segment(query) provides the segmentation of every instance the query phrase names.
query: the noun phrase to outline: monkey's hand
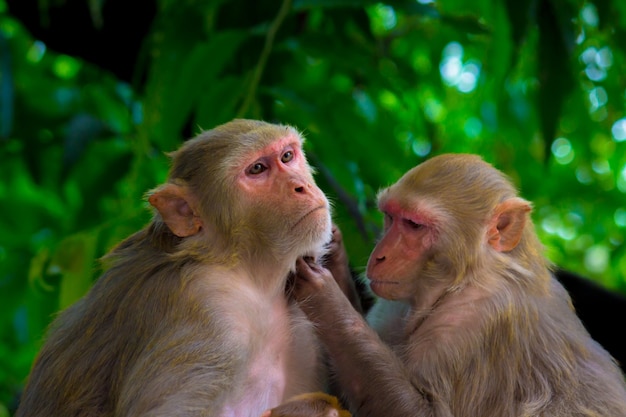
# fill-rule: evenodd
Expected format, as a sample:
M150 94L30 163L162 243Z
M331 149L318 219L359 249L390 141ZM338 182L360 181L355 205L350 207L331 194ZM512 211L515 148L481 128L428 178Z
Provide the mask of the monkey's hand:
M328 251L322 260L322 264L331 271L336 281L341 284L342 281L351 281L351 275L348 261L348 257L343 240L342 232L337 225L333 224L332 229L332 236L331 241L327 244Z
M313 392L299 395L291 398L286 402L270 410L265 411L261 417L351 417L350 413L341 407L337 398L328 394L320 392Z
M331 322L336 319L339 312L350 310L360 317L360 312L355 311L350 301L339 286L330 271L310 258L302 258L297 260L295 277L293 291L293 296L310 320L318 324Z
M356 277L353 273L349 265L348 255L344 245L342 233L338 226L333 223L332 232L332 238L327 246L328 251L322 260L322 265L330 271L333 277L343 292L356 310L362 313L362 308L359 295L354 281Z
M300 258L296 261L296 267L294 287L294 296L297 301L301 302L308 298L316 296L319 292L332 291L341 291L341 290L331 271L323 266L312 258L306 257Z

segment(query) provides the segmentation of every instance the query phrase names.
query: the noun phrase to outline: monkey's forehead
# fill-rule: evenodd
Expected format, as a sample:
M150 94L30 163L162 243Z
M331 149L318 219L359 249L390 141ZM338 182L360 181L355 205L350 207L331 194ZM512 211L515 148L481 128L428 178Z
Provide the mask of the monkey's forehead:
M233 139L239 142L250 150L261 150L277 142L283 141L287 138L291 138L292 141L296 141L301 144L304 140L302 136L294 127L287 125L279 125L267 124L240 134Z
M415 190L401 186L402 184L397 183L389 187L382 189L378 194L378 206L380 210L385 211L403 212L405 211L414 212L427 210L433 207L433 199L419 193Z
M247 136L241 139L246 143L237 150L233 152L232 162L236 164L243 163L249 163L253 160L262 157L281 154L288 146L299 152L302 148L303 140L299 134L293 131L279 132L282 134L275 134L271 136L263 135L255 137Z
M299 148L303 145L304 139L293 127L286 130L267 132L250 132L251 137L244 138L251 142L250 151L260 153L271 153L280 152L285 146L295 146Z
M301 149L303 140L300 134L294 129L288 126L281 127L274 125L267 125L260 128L245 132L230 138L229 142L227 146L228 150L224 161L227 165L236 166L246 163L251 163L251 160L263 156L281 152L283 148L290 145L297 149Z
M380 191L377 196L379 210L404 217L414 219L417 223L428 224L433 224L448 218L449 214L447 207L443 201L435 195L427 193L423 193L416 189L408 187L406 183L399 182Z

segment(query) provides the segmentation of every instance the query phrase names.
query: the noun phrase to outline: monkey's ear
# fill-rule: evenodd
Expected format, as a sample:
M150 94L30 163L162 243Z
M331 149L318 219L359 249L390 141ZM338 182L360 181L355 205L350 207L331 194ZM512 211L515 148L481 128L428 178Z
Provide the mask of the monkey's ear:
M153 191L148 198L149 203L158 210L162 218L172 233L179 237L186 237L194 235L202 229L202 220L196 214L195 209L195 200L187 188L176 184L169 183L161 186Z
M531 206L529 202L520 198L511 198L497 205L487 231L488 243L496 250L500 252L506 252L510 251L516 247L521 239L524 228L528 218L527 214L531 211Z

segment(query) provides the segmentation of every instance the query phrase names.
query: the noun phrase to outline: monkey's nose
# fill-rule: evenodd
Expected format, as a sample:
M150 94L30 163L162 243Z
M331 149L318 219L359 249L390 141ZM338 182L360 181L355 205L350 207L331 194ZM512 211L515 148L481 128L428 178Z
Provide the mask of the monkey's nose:
M312 185L307 182L308 181L300 180L296 180L291 183L293 184L292 185L294 190L297 194L306 194L311 192Z

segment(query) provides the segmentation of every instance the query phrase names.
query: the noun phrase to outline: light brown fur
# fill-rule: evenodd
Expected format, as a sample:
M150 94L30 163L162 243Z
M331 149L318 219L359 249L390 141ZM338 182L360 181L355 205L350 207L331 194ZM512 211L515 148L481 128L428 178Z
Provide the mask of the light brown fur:
M367 317L372 329L350 305L337 286L331 274L316 264L299 261L296 294L304 311L316 324L316 328L331 357L338 381L356 417L384 416L527 417L621 417L626 416L626 388L624 377L608 353L591 338L575 314L568 294L554 278L528 215L531 204L518 197L508 178L475 155L442 155L431 159L411 170L395 184L379 194L379 206L385 214L385 232L370 257L367 274L373 290L382 298Z
M298 307L285 297L286 278L300 256L320 256L331 236L330 208L325 197L313 181L312 172L301 149L302 138L293 128L250 120L236 120L200 134L172 154L172 168L167 182L150 193L149 201L157 210L153 222L118 245L105 258L106 270L84 298L57 316L30 374L16 417L229 416L255 417L295 395L324 388L324 371L312 326ZM260 174L252 174L251 167L259 161L268 168Z

